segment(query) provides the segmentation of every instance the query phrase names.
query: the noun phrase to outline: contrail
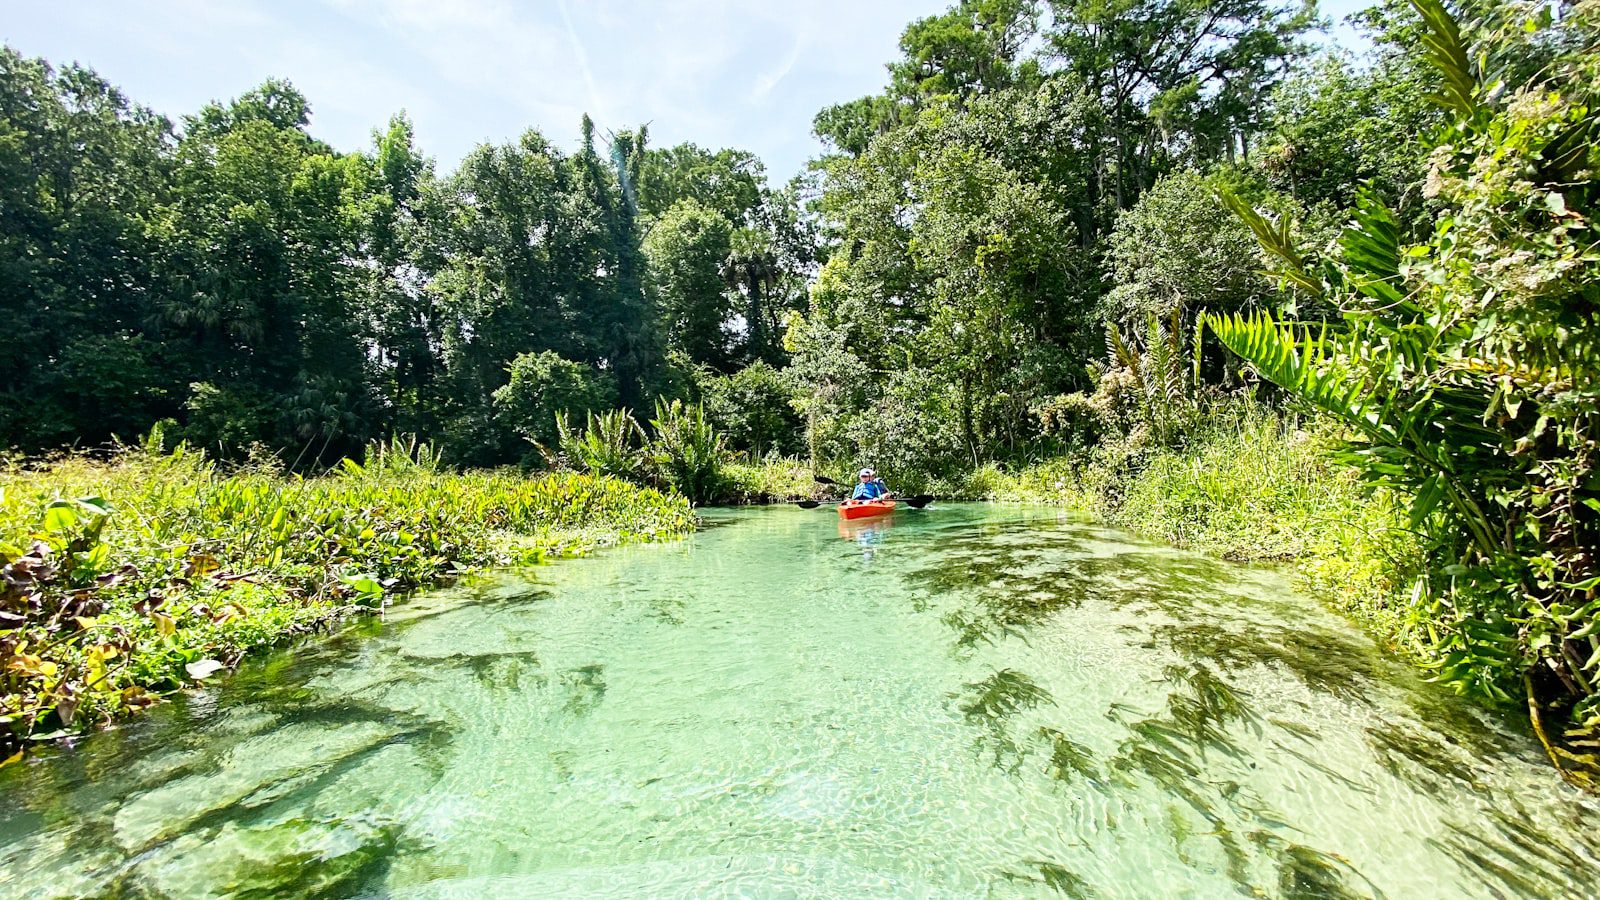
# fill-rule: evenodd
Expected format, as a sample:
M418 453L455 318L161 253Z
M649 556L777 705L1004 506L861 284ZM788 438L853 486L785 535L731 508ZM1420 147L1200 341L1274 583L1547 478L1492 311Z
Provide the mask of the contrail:
M794 45L787 57L774 71L764 74L758 81L751 93L751 100L759 102L765 98L790 72L798 61L805 46L805 35L801 33L796 35Z
M587 57L585 49L576 31L571 18L567 0L559 0L559 6L567 34L590 97L590 103L595 117L604 121L607 117L607 111L603 108Z

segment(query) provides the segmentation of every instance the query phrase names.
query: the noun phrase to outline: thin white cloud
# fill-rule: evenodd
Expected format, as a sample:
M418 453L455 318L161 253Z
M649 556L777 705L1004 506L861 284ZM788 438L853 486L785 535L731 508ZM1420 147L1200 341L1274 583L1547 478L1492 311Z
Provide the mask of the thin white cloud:
M791 50L780 64L773 70L760 77L750 95L750 101L757 103L764 102L772 91L793 69L805 49L806 41L803 34L797 34Z
M588 111L604 130L649 123L656 146L691 140L706 147L740 147L763 156L774 179L785 179L819 148L808 134L816 109L881 88L900 31L908 20L937 11L954 0L819 0L799 5L769 0L231 0L76 0L65 4L27 4L0 23L0 38L61 63L76 59L97 68L132 97L174 117L194 111L206 99L233 97L269 76L287 77L307 94L314 111L313 132L344 150L366 147L369 133L400 108L410 111L420 147L448 169L478 141L509 141L531 126L568 148L576 143L580 115Z

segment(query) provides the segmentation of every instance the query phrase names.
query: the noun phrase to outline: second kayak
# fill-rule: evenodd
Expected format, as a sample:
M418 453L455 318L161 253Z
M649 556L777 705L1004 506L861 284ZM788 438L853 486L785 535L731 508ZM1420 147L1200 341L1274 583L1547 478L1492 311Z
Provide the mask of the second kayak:
M882 515L892 512L896 506L895 501L888 499L878 500L848 500L839 504L838 509L839 514L842 518L850 520Z

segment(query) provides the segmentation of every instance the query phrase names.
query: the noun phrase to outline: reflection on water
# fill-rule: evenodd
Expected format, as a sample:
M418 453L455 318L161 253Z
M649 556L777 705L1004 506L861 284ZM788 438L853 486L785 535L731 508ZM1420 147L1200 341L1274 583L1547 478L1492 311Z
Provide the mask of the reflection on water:
M840 537L859 545L863 563L871 563L877 550L885 541L894 524L894 514L876 517L851 520L840 517L838 521L838 532Z
M1341 620L1288 590L1279 576L1150 545L1041 511L961 506L838 524L792 509L713 513L717 526L683 543L630 548L539 570L539 584L508 576L421 597L334 640L257 660L216 691L175 702L130 727L88 738L78 749L0 771L0 884L5 896L383 895L388 896L989 896L1576 897L1596 894L1596 804L1555 779L1527 735L1422 682Z

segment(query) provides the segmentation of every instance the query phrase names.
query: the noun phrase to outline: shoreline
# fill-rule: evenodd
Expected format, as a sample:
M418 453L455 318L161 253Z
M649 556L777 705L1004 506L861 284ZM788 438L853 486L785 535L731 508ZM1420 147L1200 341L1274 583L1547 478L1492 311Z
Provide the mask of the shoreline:
M695 529L695 516L684 498L612 479L569 474L446 473L380 454L363 466L350 462L336 473L304 479L261 469L224 473L202 455L182 448L172 453L130 450L107 462L68 457L39 470L0 470L0 745L0 764L20 760L30 746L130 716L170 695L233 668L250 653L381 610L395 596L446 584L469 573L578 555L615 544L681 537Z

